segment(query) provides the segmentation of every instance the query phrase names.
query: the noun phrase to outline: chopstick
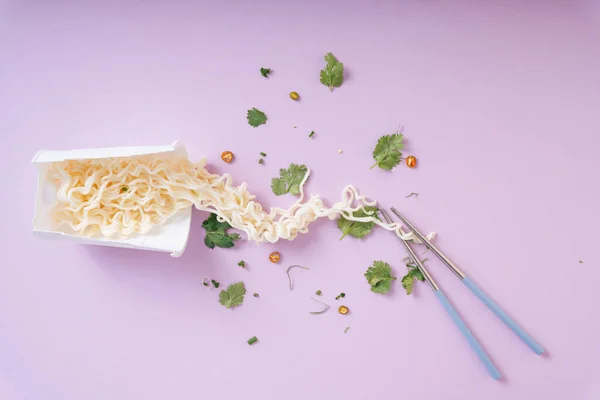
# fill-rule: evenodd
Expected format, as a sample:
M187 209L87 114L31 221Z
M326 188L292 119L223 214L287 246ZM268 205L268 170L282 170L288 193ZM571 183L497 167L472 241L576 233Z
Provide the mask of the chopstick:
M483 348L471 332L456 310L434 280L427 269L407 242L398 237L409 257L415 263L436 296L457 327L463 335L480 360L485 366L491 377L496 380L501 378L501 374L491 360ZM392 220L384 209L380 209L379 211L383 218L388 223L392 223Z
M487 295L472 281L447 257L434 245L409 221L395 208L391 206L391 211L413 232L415 236L421 240L425 246L439 258L474 294L506 325L533 351L539 355L544 354L544 348L513 319L493 300Z

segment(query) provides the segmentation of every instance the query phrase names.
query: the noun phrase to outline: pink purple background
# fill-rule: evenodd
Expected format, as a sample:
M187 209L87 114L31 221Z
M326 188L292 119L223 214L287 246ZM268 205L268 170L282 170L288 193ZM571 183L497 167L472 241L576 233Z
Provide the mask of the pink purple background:
M592 2L493 1L309 2L39 1L0 1L0 133L2 140L2 266L0 270L0 399L8 399L324 399L600 399L598 295L598 151L600 127L600 5ZM307 189L333 203L347 183L386 206L396 205L422 228L439 232L438 245L547 348L547 357L537 357L436 260L429 260L431 270L506 377L501 383L489 378L426 285L419 284L413 297L404 295L398 282L390 296L371 294L362 274L374 259L387 260L401 277L403 252L392 235L380 229L366 240L343 239L332 221L320 221L294 242L258 246L245 242L230 250L208 250L202 243L204 213L195 213L187 252L177 260L165 254L40 241L30 234L37 172L28 162L37 150L171 143L182 139L194 160L207 156L211 170L232 173L238 182L245 181L266 207L291 205L293 198L272 196L268 182L289 162L305 163L315 171ZM418 169L370 170L372 149L379 135L393 131L399 123L405 126L407 152L418 156ZM217 292L201 286L205 274L226 284L241 280L261 298L247 297L243 307L230 311L217 304ZM318 73L329 50L346 64L346 82L332 93L319 83ZM318 307L309 298L319 288L330 305L342 290L352 314L344 317L334 311L314 317L307 312ZM269 114L268 124L256 129L247 126L245 112L255 106ZM290 293L284 269L295 262L311 268L294 272L296 288ZM237 159L229 166L218 159L223 150L233 150ZM280 265L269 264L267 255L277 249L284 255ZM258 75L261 65L275 70L268 80ZM301 93L300 103L287 98L291 90ZM261 341L250 348L245 341L255 334ZM268 153L265 166L258 165L259 151ZM235 266L240 259L247 260L247 270ZM410 192L421 193L417 199L403 199Z

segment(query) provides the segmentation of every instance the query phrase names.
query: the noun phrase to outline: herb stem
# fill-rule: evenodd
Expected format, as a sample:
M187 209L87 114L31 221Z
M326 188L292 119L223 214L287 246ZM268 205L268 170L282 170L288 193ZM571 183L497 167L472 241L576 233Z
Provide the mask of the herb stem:
M301 268L307 270L310 268L304 266L298 265L293 265L289 267L288 267L286 271L287 277L288 275L289 287L291 291L293 288L293 284L292 279L290 274L290 270L295 267Z
M322 309L324 310L308 312L312 315L316 315L321 314L325 312L329 309L330 306L327 304L319 300L312 297L311 298L311 299L323 305L324 305L324 308Z

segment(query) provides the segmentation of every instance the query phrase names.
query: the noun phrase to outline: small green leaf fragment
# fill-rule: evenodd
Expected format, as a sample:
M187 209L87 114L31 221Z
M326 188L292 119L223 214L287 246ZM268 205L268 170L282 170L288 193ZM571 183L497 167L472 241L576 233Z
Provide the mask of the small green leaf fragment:
M271 69L262 67L261 66L260 71L261 75L266 78L268 78L268 76L271 72Z
M255 336L254 336L248 340L247 343L250 345L252 345L258 341L257 337Z
M266 123L267 121L267 117L265 113L261 111L256 108L253 108L247 111L247 119L250 126L254 127L258 127L258 126Z

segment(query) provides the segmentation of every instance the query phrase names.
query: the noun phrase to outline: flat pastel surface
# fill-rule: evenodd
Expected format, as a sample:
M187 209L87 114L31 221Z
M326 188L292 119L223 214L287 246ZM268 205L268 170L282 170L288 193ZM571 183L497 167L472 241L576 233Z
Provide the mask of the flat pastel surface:
M591 400L600 398L598 265L600 105L600 6L593 2L442 1L340 2L29 1L0 1L0 131L4 180L1 201L0 334L0 400L193 399L198 398L292 400L380 399ZM437 245L547 349L547 356L537 357L458 280L428 253L430 270L505 377L500 383L492 380L426 285L418 283L413 296L405 296L398 281L386 297L371 293L363 274L373 260L389 261L398 277L404 275L403 251L393 236L380 229L363 240L343 239L333 221L321 220L296 241L259 246L245 241L232 249L207 249L202 242L204 213L194 212L189 245L183 256L37 240L31 234L37 171L29 162L37 150L168 144L179 138L194 160L207 157L211 171L232 173L237 183L245 181L265 207L291 205L293 197L272 195L269 180L291 162L305 163L314 171L306 190L333 204L348 183L386 207L395 205L425 231L438 231ZM372 149L380 135L394 131L400 123L405 127L407 153L418 156L417 169L370 170ZM243 280L251 293L240 308L228 311L217 302L218 292L201 286L204 275L226 284ZM318 82L324 54L330 50L346 65L345 84L332 92ZM268 123L255 129L247 125L245 114L253 106L268 114ZM309 299L318 288L332 308L322 316L308 314L320 306ZM311 268L293 270L295 290L289 291L285 268L295 263ZM335 296L343 290L350 315L338 315ZM224 149L235 152L235 162L227 166L219 157ZM275 249L282 253L282 262L273 266L267 257ZM259 75L260 66L274 69L268 80ZM300 102L289 100L290 90L300 93ZM263 166L257 163L260 151L268 153ZM245 342L254 335L260 340L251 347ZM246 270L235 265L243 258Z

